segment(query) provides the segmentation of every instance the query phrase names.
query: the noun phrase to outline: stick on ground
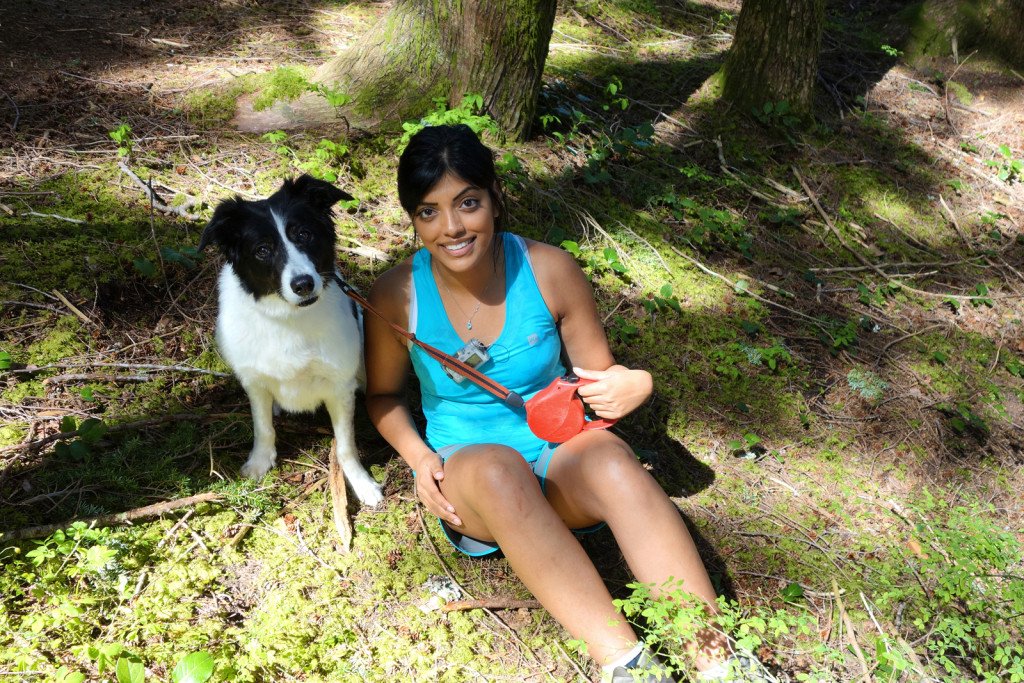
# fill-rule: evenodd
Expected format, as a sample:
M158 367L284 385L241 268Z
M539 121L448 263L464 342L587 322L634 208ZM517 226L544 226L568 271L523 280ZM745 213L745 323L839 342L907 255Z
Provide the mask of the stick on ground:
M336 439L332 439L332 444L329 456L329 485L332 503L334 522L340 538L342 552L346 554L351 550L352 528L347 509L348 504L346 487L343 472L337 461L336 452L337 445Z
M220 494L213 492L208 492L181 499L167 501L120 513L95 517L82 520L71 520L53 524L30 527L3 533L0 537L0 544L18 540L46 537L59 530L67 529L74 523L78 521L85 522L88 526L97 527L115 526L158 517L181 508L216 500Z

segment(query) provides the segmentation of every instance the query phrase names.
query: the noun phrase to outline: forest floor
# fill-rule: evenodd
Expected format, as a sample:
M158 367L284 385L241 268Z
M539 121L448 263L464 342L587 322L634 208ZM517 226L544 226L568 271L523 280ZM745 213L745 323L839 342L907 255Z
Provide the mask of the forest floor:
M852 2L831 9L822 52L818 124L811 132L776 103L756 113L730 112L699 89L717 68L734 30L740 2L560 2L534 136L520 145L487 138L499 152L515 232L571 249L590 277L618 360L656 376L655 398L617 427L685 515L740 638L785 680L1007 680L1022 675L1024 426L1024 76L978 52L904 61L898 2ZM194 251L205 220L221 198L269 196L283 178L305 171L333 178L361 201L338 220L340 269L364 290L385 267L416 248L393 190L398 133L334 129L265 137L232 130L233 98L258 88L281 66L308 70L344 48L389 7L387 3L52 0L8 3L0 10L0 540L0 672L9 680L590 681L598 671L520 585L503 559L471 560L456 554L415 502L411 474L359 410L359 449L388 496L376 509L350 507L355 534L350 554L339 549L325 478L330 429L325 415L283 417L277 422L280 466L258 484L239 477L252 437L245 396L215 351L217 257ZM642 601L608 531L582 539L618 599ZM174 500L194 503L132 524L35 530ZM674 663L681 626L658 622L663 605L638 619L638 626ZM513 603L444 612L444 602L461 597Z

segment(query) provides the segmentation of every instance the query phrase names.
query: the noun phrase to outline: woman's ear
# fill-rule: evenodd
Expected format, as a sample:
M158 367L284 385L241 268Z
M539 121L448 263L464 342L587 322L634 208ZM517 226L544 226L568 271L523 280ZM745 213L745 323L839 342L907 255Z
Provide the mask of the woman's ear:
M493 217L496 218L500 216L500 207L502 198L502 194L500 186L497 180L495 180L492 187L491 191L494 207Z

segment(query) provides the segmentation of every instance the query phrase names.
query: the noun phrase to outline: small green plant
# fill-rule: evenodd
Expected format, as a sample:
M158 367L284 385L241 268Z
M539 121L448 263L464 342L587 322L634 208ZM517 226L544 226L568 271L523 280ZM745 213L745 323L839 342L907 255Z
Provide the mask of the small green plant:
M765 449L761 445L761 439L756 434L750 433L745 433L742 439L738 439L730 441L728 446L734 456L746 459L758 459L765 453Z
M748 258L753 258L753 242L744 219L734 215L728 211L701 206L692 199L681 197L673 191L653 198L654 205L663 207L674 220L685 223L688 227L683 236L697 249L706 252L718 247L735 249Z
M616 340L624 344L628 343L638 335L639 331L637 327L629 322L620 315L615 315L608 329L608 335L612 340Z
M564 240L560 246L577 258L585 261L586 265L596 273L609 269L620 275L628 275L628 269L620 260L615 249L606 246L600 253L600 257L596 254L587 255L577 242L570 240Z
M881 51L893 58L901 57L904 53L896 48L886 44L880 46Z
M859 393L862 398L872 402L876 402L883 396L885 391L889 388L889 384L869 370L861 368L852 368L847 375L847 381L850 388Z
M751 110L755 118L761 123L767 127L781 133L791 144L795 145L797 141L790 135L800 126L800 118L792 113L789 103L785 101L774 103L766 103L759 109L755 107Z
M1024 160L1013 158L1012 153L1008 145L1003 144L998 147L997 150L1002 159L986 160L985 164L996 169L999 180L1008 183L1021 182L1024 177Z
M646 299L642 301L642 304L651 316L658 312L666 313L670 311L681 313L681 307L678 300L672 293L672 288L670 284L664 284L657 295L653 295L652 299Z
M495 136L500 136L500 130L496 121L483 111L484 100L481 95L473 93L466 93L457 107L449 108L447 98L433 98L435 110L417 121L407 121L403 123L403 134L399 142L398 151L399 155L404 149L413 135L427 126L464 124L468 126L479 135L485 131Z
M100 420L96 418L88 418L78 425L73 417L65 416L61 422L61 432L66 433L75 433L78 437L68 442L60 442L54 447L54 452L58 458L79 463L87 461L91 452L91 446L97 442L106 434L107 426Z
M134 143L131 137L132 128L126 123L109 132L110 138L114 140L118 145L118 157L130 157L133 151Z

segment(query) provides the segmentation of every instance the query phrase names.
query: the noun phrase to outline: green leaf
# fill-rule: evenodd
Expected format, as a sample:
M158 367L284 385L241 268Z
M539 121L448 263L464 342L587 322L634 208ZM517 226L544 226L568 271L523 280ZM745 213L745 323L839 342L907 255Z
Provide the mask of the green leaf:
M560 246L567 251L575 256L580 257L581 251L577 242L569 240L564 240Z
M666 299L670 298L672 295L672 288L671 284L664 284L660 290L660 296Z
M88 459L89 455L89 450L86 444L80 440L75 440L68 445L68 454L74 461L82 462Z
M172 683L203 683L212 676L215 666L213 658L207 652L198 652L187 655L176 665L172 673Z
M610 263L618 262L617 252L612 248L608 247L603 250L603 255L605 260Z
M6 352L0 352L0 370L7 369L11 367L12 361L12 357L10 353Z
M738 280L735 284L735 291L739 294L744 294L748 292L749 285L746 281L742 280Z
M143 662L136 656L129 653L126 653L118 659L115 672L118 683L143 683L145 679L145 668Z
M792 582L783 588L780 592L782 598L787 601L795 601L804 596L803 588L797 582Z
M746 445L743 441L739 440L733 440L728 443L730 449L734 451L741 450L746 450Z
M945 365L948 359L948 357L941 351L937 350L933 352L932 356L935 360L941 364Z
M77 423L73 416L64 416L61 421L60 426L60 432L65 433L73 432L77 430Z
M107 430L107 426L100 420L96 418L88 418L79 426L79 430L82 440L87 442L94 443L100 440Z
M144 277L154 277L156 274L156 269L153 263L147 259L136 259L132 261L134 266Z
M628 270L625 265L618 261L614 261L610 263L611 269L622 274L627 274Z

